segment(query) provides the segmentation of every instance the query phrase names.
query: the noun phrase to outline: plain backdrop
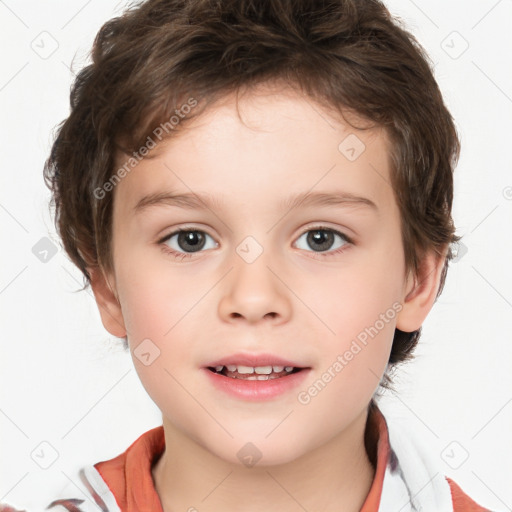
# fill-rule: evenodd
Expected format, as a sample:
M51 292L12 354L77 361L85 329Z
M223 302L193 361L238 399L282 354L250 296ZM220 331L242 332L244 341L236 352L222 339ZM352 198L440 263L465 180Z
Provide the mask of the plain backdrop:
M51 501L62 486L74 481L80 496L79 467L117 456L145 431L161 424L161 415L140 384L129 353L104 329L90 290L80 292L82 277L63 252L48 210L49 193L44 184L41 171L52 141L53 128L69 114L69 89L76 72L86 64L93 38L103 23L121 12L126 2L103 1L24 1L0 0L0 45L3 63L0 69L1 149L0 215L3 261L0 272L1 347L0 430L0 501L32 510ZM427 50L435 65L436 77L459 130L463 149L455 177L454 217L458 234L463 236L459 258L450 268L445 288L426 321L415 361L402 368L396 378L398 394L386 394L380 406L387 412L398 417L420 436L439 461L441 470L481 504L495 510L512 510L512 241L512 129L512 2L508 0L449 1L441 0L394 0L386 2L392 13L400 17ZM45 262L40 258L43 250L49 251Z

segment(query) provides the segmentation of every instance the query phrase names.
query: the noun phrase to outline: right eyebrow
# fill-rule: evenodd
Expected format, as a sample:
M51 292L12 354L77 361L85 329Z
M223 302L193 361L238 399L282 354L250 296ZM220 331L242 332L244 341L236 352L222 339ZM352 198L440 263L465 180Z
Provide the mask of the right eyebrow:
M133 209L134 215L153 207L162 206L177 206L182 208L203 210L207 209L216 208L221 209L222 205L216 198L206 194L180 193L166 192L151 193L144 196L137 202Z

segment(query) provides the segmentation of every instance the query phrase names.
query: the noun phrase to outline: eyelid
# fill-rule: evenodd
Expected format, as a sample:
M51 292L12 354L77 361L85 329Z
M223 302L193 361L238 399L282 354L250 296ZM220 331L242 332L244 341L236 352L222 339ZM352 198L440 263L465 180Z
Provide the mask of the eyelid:
M310 231L320 230L330 231L335 233L339 235L343 238L348 242L352 244L355 242L352 236L346 234L346 230L342 228L332 227L320 222L321 223L313 223L305 227L297 238Z
M155 242L158 244L181 232L197 231L203 233L204 233L214 239L216 238L205 229L206 228L196 226L180 225L179 227L173 228L166 234L158 237Z

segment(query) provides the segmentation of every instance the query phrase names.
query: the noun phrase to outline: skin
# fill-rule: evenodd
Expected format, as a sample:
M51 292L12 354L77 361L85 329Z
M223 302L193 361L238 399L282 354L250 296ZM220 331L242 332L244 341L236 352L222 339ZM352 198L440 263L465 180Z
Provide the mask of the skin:
M363 443L369 403L387 366L395 327L409 332L419 328L434 304L443 261L432 252L425 253L418 276L406 274L398 210L390 184L389 141L382 129L359 131L295 90L260 88L239 99L240 120L233 95L190 122L179 136L159 145L152 158L142 160L115 188L113 222L113 273L92 270L92 286L105 327L113 336L127 337L132 352L148 337L161 353L148 367L133 357L141 382L162 413L166 450L153 469L154 484L165 512L196 508L202 511L238 510L243 512L284 510L359 511L375 477ZM230 397L212 386L201 368L214 360L241 351L253 353L272 353L312 368L302 386L268 401L252 402ZM402 308L307 405L298 402L298 394L319 379L365 328L374 324L395 303ZM170 191L212 194L222 204L203 210L159 205L134 214L133 207L145 193ZM297 193L345 191L374 201L377 210L361 205L295 207L288 210L279 203ZM164 253L163 246L185 254L188 246L179 247L177 235L159 244L159 240L181 228L198 230L206 236L205 248L185 259ZM326 251L307 241L307 234L321 226L347 235L352 243L336 235ZM355 161L350 161L337 148L348 134L355 134L367 147ZM248 235L255 239L264 252L250 265L235 250ZM253 468L243 466L236 453L248 442L252 442L263 456ZM332 254L343 245L344 252Z

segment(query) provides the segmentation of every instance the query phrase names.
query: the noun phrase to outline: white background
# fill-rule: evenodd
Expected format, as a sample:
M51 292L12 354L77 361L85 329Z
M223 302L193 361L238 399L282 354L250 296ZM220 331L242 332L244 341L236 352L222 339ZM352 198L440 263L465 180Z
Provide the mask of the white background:
M0 70L1 154L0 220L2 231L3 263L0 276L1 345L0 432L0 501L31 510L54 499L58 490L73 481L81 489L76 473L81 466L112 458L126 449L141 433L162 423L159 412L140 384L129 355L122 350L121 342L104 331L91 291L75 292L82 286L82 276L62 252L48 209L49 193L43 183L42 168L52 141L52 129L69 114L69 90L74 74L84 65L95 35L103 23L121 12L125 2L101 1L18 1L0 1L0 44L3 64ZM454 479L475 501L494 510L512 510L512 267L512 169L510 150L512 143L512 0L447 1L395 0L386 2L393 14L398 15L426 48L435 64L436 76L457 125L462 140L462 154L455 178L454 220L468 252L450 267L445 289L426 322L415 362L403 367L397 378L398 395L386 396L381 408L399 417L421 438L437 459L444 474ZM44 236L52 240L59 252L43 264L31 250ZM45 37L45 48L59 44L51 56L39 56L35 49ZM50 463L53 448L59 456L48 469L42 469L34 459Z

